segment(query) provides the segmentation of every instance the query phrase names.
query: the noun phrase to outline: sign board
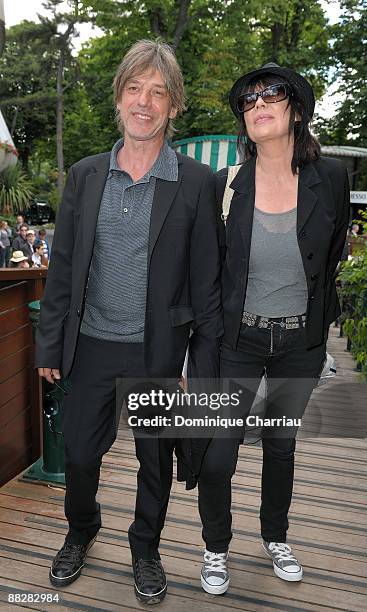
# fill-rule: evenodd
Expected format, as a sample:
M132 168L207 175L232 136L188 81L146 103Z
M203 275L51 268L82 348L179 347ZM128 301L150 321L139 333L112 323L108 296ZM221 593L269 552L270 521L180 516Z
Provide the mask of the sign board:
M362 206L367 206L367 191L351 191L350 194L350 203L359 205L358 204Z

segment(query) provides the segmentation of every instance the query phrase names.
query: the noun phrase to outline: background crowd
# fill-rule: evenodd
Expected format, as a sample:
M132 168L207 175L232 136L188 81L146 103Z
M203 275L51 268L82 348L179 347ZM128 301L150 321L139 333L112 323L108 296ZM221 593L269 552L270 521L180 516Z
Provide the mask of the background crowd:
M38 230L32 229L24 220L23 215L18 215L16 219L16 223L14 228L10 227L6 220L0 220L0 268L16 268L20 269L29 268L47 268L49 263L50 251L49 243L46 237L47 235L46 230L42 228Z

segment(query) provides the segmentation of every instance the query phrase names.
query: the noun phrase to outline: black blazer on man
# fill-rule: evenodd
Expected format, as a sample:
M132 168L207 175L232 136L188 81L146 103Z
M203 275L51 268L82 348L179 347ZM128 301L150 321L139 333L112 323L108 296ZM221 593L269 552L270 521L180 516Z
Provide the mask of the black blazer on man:
M145 364L150 375L158 378L180 377L187 346L189 342L189 376L210 378L218 376L218 346L222 331L222 321L220 297L220 264L215 207L215 179L209 167L178 153L178 183L157 179L151 214L148 255L148 277L144 342ZM87 283L100 204L109 169L110 152L84 158L70 169L57 220L50 263L37 333L35 365L39 367L59 368L66 377L72 368L87 289Z
M322 157L317 161L308 163L300 170L298 188L297 211L297 237L306 277L308 292L306 335L308 349L321 344L326 338L329 325L341 313L335 286L334 275L344 247L349 215L349 185L347 172L344 166L339 160ZM230 186L234 191L225 232L221 227L221 239L224 262L222 277L225 341L235 349L237 345L240 329L247 284L255 197L255 170L256 158L250 158L240 169ZM216 174L217 185L216 189L218 206L221 206L228 172L226 168Z

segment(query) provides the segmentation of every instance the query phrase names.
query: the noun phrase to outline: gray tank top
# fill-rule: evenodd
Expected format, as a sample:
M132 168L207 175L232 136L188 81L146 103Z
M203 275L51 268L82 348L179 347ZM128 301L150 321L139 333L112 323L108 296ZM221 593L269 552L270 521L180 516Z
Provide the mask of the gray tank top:
M296 226L297 218L297 207L283 213L268 213L255 208L251 242L248 280L244 310L260 316L271 317L279 317L299 315L306 312L308 295L306 278L297 240Z

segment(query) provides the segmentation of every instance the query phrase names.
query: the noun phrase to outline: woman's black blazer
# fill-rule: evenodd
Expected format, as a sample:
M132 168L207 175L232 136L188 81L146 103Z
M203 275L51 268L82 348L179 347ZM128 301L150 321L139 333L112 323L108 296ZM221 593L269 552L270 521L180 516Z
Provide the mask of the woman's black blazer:
M336 291L334 275L344 247L349 217L349 208L350 200L348 176L345 166L337 159L322 157L318 160L307 164L300 170L298 187L297 210L297 237L306 277L308 290L306 330L307 347L311 348L320 344L326 340L329 325L340 315L340 307ZM226 227L221 223L220 229L223 257L222 285L224 316L224 340L235 349L237 345L238 340L247 285L255 196L255 158L251 158L243 164L230 186L234 191ZM227 168L216 173L216 188L218 207L221 208L228 172ZM274 260L274 269L278 265Z

